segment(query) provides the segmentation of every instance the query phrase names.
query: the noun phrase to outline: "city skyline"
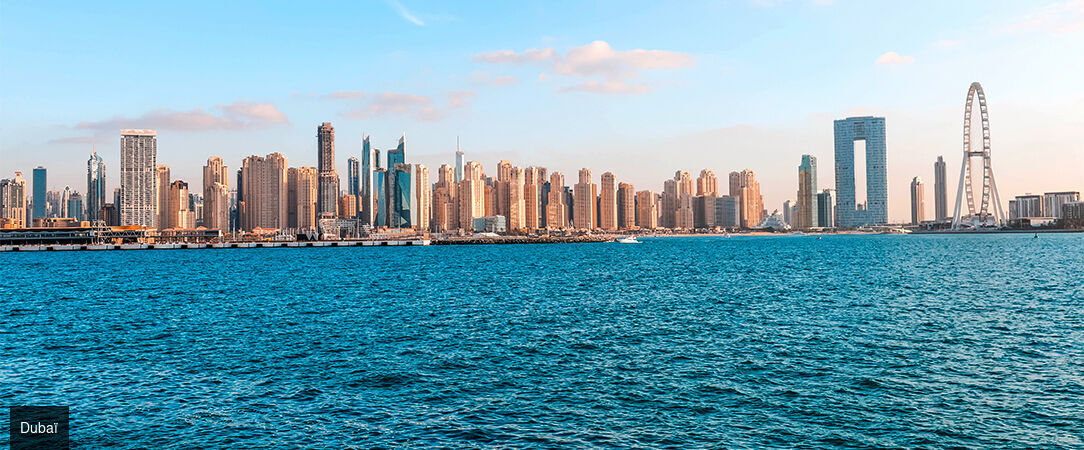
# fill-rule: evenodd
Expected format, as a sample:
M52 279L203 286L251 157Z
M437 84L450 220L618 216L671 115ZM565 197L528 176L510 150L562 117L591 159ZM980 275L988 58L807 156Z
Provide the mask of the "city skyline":
M6 7L0 37L20 45L0 49L7 64L3 69L4 129L0 131L0 177L42 166L50 169L47 190L83 189L86 172L66 161L86 159L95 144L107 167L119 167L115 133L122 128L154 128L162 138L159 160L171 167L173 178L195 183L208 156L219 155L233 168L247 155L279 152L291 156L292 165L319 167L310 139L313 123L334 122L339 143L334 170L345 175L347 157L362 157L361 133L376 136L373 147L387 150L404 130L412 135L412 161L436 170L455 150L453 139L461 136L464 150L487 168L505 159L574 175L582 167L616 174L639 189L664 190L660 180L677 170L756 170L769 213L795 196L793 162L805 153L820 159L819 188L834 187L832 136L824 123L844 117L873 115L887 120L889 222L909 221L908 182L916 175L932 181L931 160L946 155L951 191L959 169L961 86L980 80L990 93L994 155L1002 201L1030 192L1078 190L1084 150L1072 131L1084 125L1084 100L1070 76L1084 71L1081 60L1057 55L1082 53L1080 11L1073 3L983 3L984 15L975 19L968 4L915 6L762 2L671 7L698 9L697 19L685 25L697 31L719 22L733 25L731 32L710 32L708 41L674 37L644 38L625 31L650 19L624 13L590 32L553 32L558 17L587 22L606 13L605 6L534 5L539 17L502 24L492 38L468 30L488 15L474 7L408 2L404 6L421 16L453 15L455 20L406 21L388 4L338 5L344 20L364 16L375 31L401 31L402 36L362 45L353 40L326 41L328 55L361 53L363 62L349 63L333 57L321 74L303 67L257 77L246 69L211 72L220 85L182 84L179 76L237 52L173 52L169 67L186 67L176 73L142 68L135 84L110 81L130 78L107 63L131 64L99 52L123 37L113 32L86 32L85 42L41 35L44 13L17 4ZM276 55L250 38L217 32L197 39L224 39L250 50L244 58L264 58L263 69L311 59L287 45ZM162 22L141 46L159 44L165 48L191 11L184 9L171 18L152 7L132 14L155 14ZM304 30L318 25L312 13L288 9L260 16L253 26L270 27L289 22ZM884 23L826 32L836 21L872 10L886 8ZM86 74L86 78L51 90L14 87L39 86L65 71ZM658 27L689 15L640 7ZM788 43L804 40L833 50L796 55ZM41 52L60 55L68 63L20 64ZM106 193L120 185L118 175L106 177ZM49 19L67 25L71 16L48 14ZM422 46L440 38L439 54ZM104 65L72 53L100 55ZM376 63L387 71L361 70ZM330 68L351 76L322 74ZM227 7L222 17L238 13Z

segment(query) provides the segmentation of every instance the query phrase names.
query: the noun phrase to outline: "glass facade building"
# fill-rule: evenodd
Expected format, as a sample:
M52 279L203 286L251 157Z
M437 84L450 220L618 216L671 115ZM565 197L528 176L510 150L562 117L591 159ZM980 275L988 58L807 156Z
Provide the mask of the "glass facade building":
M47 186L47 169L39 166L33 170L32 183L32 202L33 206L31 218L45 218L47 215L47 202L46 198Z
M392 171L391 184L393 188L391 191L391 221L389 226L397 228L405 228L413 226L417 221L414 208L412 208L412 165L403 163L400 163L395 165Z
M836 203L837 227L856 227L866 225L887 223L888 199L886 154L885 121L883 117L864 116L848 118L834 121L835 173L837 203ZM854 143L860 140L865 142L866 201L864 208L856 203L855 180L855 154Z
M88 164L86 208L87 218L90 221L96 221L101 219L101 210L105 203L106 189L106 169L101 157L95 153L91 154Z

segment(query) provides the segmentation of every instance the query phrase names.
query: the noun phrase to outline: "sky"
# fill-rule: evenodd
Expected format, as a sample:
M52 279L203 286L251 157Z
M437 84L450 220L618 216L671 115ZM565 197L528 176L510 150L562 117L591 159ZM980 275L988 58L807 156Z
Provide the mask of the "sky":
M158 130L158 161L171 167L172 177L199 186L205 159L218 154L234 169L246 155L283 152L293 167L316 165L316 127L327 120L335 126L337 168L344 177L347 157L360 155L363 132L377 149L390 149L405 132L407 161L431 167L453 163L457 137L469 160L480 161L492 176L500 159L563 172L569 181L585 166L597 177L607 170L640 189L658 190L677 171L712 170L723 180L728 172L750 168L757 174L768 212L797 197L797 167L804 153L819 158L819 188L834 188L832 120L868 115L886 117L890 221L909 221L909 181L917 175L927 182L926 216L933 216L933 162L942 154L948 163L950 197L954 197L961 165L963 109L970 82L981 81L989 101L993 166L1002 201L1027 193L1084 189L1084 55L1084 1L695 1L668 2L598 1L455 2L380 0L307 5L302 2L0 2L0 178L41 165L49 169L49 189L86 190L86 160L93 149L105 159L109 189L119 185L119 129L150 128Z

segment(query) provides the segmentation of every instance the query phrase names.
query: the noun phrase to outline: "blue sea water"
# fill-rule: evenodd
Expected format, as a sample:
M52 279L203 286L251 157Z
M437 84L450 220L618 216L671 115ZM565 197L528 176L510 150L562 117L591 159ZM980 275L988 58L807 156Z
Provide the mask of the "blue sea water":
M17 253L0 254L0 397L6 405L70 405L73 443L76 447L164 448L564 446L703 447L1084 447L1084 234L1059 235L750 237L656 238L639 245L587 244Z

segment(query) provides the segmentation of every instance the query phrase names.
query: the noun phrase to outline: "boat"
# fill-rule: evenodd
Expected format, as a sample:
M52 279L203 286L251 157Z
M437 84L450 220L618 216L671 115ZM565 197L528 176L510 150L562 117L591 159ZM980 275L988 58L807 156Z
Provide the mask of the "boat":
M635 238L637 237L631 236L627 236L618 239L617 238L615 242L625 244L637 244L642 243Z

